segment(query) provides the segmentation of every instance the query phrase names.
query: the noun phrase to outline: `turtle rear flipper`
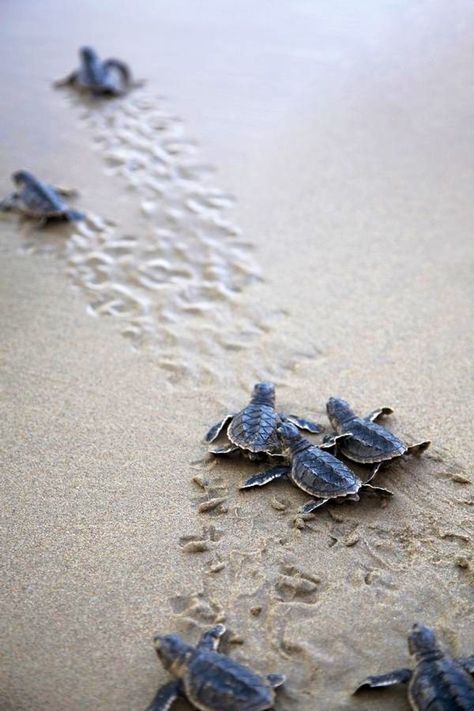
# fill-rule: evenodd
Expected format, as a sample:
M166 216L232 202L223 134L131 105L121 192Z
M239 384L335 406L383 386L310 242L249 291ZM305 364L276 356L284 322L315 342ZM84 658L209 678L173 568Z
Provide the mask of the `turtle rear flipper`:
M374 676L370 676L360 683L354 692L355 693L368 688L376 688L387 687L403 683L407 683L410 681L412 674L412 670L407 668L402 668L385 674Z
M328 499L317 499L315 498L310 501L304 505L300 509L300 513L306 514L307 513L311 513L322 506L327 503Z
M64 215L65 219L69 220L70 221L80 221L85 219L86 218L85 214L78 211L74 209L69 209L65 211Z
M317 423L305 418L304 418L292 414L288 415L281 415L282 419L290 422L300 429L308 431L314 434L318 434L323 431L323 427Z
M58 186L50 185L49 187L56 192L59 196L66 197L75 198L79 196L79 192L73 188L68 188L64 186Z
M406 449L406 454L409 454L417 456L426 450L431 444L431 440L427 440L422 442L411 445Z
M343 442L344 440L352 437L352 433L346 432L341 434L335 435L331 435L329 434L324 437L323 443L319 445L319 448L323 450L329 450L337 448L339 442Z
M368 483L366 483L361 486L361 490L363 490L370 494L370 493L378 495L384 497L389 497L393 496L393 492L387 489L382 487L374 486Z
M182 693L182 685L180 681L170 681L159 689L151 703L147 708L146 711L168 711L171 707L173 703Z

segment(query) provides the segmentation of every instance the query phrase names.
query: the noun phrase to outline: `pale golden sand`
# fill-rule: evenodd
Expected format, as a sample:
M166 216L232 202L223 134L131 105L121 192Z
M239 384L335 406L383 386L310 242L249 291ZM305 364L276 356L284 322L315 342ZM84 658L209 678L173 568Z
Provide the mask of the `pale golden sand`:
M109 5L48 3L2 3L3 112L2 195L10 190L8 175L20 166L81 190L80 206L116 224L76 230L27 231L10 215L0 221L2 312L2 526L3 538L0 709L85 711L143 709L166 676L155 658L151 639L155 632L180 631L190 639L222 617L244 644L230 644L231 654L263 672L280 671L288 675L280 709L406 709L403 691L349 696L360 677L407 664L406 632L415 620L436 626L444 643L464 655L473 651L472 483L472 472L472 274L472 8L469 2L416 4L291 3L199 2ZM423 458L396 465L379 479L396 493L385 509L373 497L319 511L303 530L293 527L294 514L307 497L286 483L240 495L236 488L256 467L246 462L207 462L201 436L218 417L243 405L256 378L274 377L280 406L323 420L328 395L344 395L362 412L387 403L396 409L389 426L409 440L430 437L434 445ZM77 46L86 42L130 61L138 76L148 78L146 90L115 106L127 126L103 127L104 114L50 89L49 82L74 66ZM150 128L150 114L136 106L142 100L165 114L166 131L179 130L174 114L184 118L185 159L195 137L200 145L189 190L208 199L210 184L222 191L218 217L186 204L180 159L170 152L163 158L169 173L156 177L158 192L152 201L143 177L156 168L149 142L142 145L143 172L116 161L121 151L129 156ZM172 200L175 214L166 216L170 245L166 258L177 280L172 288L144 258L153 251L152 232ZM103 318L117 284L133 290L119 304L123 316ZM221 509L198 514L198 505L212 496L228 497ZM115 253L109 243L128 234L137 242ZM202 553L185 552L190 535L207 542ZM192 481L193 475L209 479L208 494ZM219 173L207 182L206 164L216 165ZM135 313L145 302L152 305L141 321ZM198 238L201 229L210 237L207 250ZM104 283L97 300L94 282ZM235 208L222 195L236 196ZM112 150L103 136L115 136Z

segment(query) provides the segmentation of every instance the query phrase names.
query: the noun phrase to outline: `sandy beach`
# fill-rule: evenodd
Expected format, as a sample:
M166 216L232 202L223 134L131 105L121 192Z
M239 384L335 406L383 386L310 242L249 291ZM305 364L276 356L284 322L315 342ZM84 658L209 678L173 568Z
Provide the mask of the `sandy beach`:
M279 711L401 711L410 707L403 688L351 696L362 677L409 665L406 634L416 620L435 627L444 646L460 656L474 653L473 463L473 285L472 43L474 12L470 2L264 2L203 0L60 3L4 0L0 9L3 112L1 120L0 195L11 193L10 173L24 167L53 184L66 184L80 191L75 206L88 212L87 222L39 229L9 213L0 216L1 386L2 553L0 711L141 711L168 676L157 660L152 641L156 633L178 632L191 642L215 622L224 621L230 630L223 649L261 673L282 672L288 680L277 698ZM309 416L329 428L324 406L331 394L347 398L361 415L385 404L395 409L386 425L409 443L429 438L433 445L422 457L397 460L377 480L395 493L388 502L372 497L323 508L303 521L295 515L308 496L285 481L248 493L237 489L257 467L246 459L211 459L202 437L216 420L245 406L255 381L275 382L278 408ZM78 46L86 44L127 61L146 85L122 99L94 102L50 85L76 67ZM217 497L223 502L206 512L204 503Z

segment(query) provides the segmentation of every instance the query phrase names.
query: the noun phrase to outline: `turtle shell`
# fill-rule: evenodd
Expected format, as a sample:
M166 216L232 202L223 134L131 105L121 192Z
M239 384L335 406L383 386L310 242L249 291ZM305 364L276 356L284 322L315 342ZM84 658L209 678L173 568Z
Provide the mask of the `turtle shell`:
M260 452L270 453L280 451L281 447L277 433L277 428L281 421L280 417L274 408L269 405L251 403L241 411L233 417L227 431L227 436L232 443L243 449L256 453Z
M183 679L186 696L192 704L202 711L264 711L273 707L275 696L274 690L266 680L250 670L231 659L215 652L209 651L196 651L189 662L186 674Z
M22 203L27 211L34 215L43 216L59 216L67 212L68 207L52 188L36 180L34 183L22 183L22 189L20 193L20 198Z
M340 450L347 458L360 463L375 463L389 460L404 454L407 450L405 443L382 426L363 418L355 417L345 424L341 433L350 432L353 437L341 439L339 446Z
M447 655L433 660L426 659L419 662L411 678L408 689L408 696L413 708L419 711L472 711L474 707L474 683L469 673L462 668L458 663Z
M316 446L311 446L294 454L292 458L292 468L290 476L293 482L304 491L313 496L320 498L334 498L358 493L362 484L361 480L341 461L329 453Z

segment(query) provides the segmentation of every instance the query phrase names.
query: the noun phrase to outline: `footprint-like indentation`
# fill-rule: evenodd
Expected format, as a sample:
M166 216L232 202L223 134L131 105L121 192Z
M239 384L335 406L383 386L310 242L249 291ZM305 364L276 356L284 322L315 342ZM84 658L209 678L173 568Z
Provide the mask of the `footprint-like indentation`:
M293 564L283 563L275 583L275 589L280 599L285 602L290 602L297 601L309 603L315 603L317 600L319 587L321 580L320 576L305 572L301 570Z

